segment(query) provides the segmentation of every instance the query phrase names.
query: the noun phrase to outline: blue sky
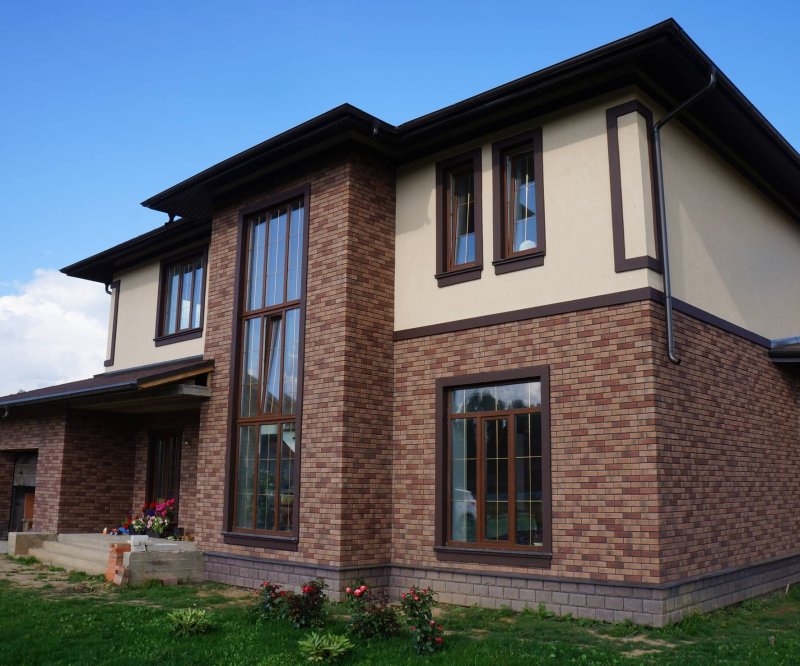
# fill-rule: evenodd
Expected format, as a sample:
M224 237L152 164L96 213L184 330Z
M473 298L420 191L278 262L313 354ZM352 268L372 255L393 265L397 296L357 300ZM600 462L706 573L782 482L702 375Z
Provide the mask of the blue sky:
M800 145L800 39L800 3L706 2L479 2L170 2L107 3L78 1L5 3L0 16L0 61L3 102L0 106L0 222L4 236L0 248L0 295L10 293L38 268L59 268L163 223L163 216L140 207L142 200L220 160L346 101L393 123L400 123L631 33L672 15L794 146Z
M471 1L333 2L140 0L136 3L43 0L0 4L0 300L0 393L85 376L102 369L108 300L100 285L64 279L53 271L162 224L166 216L142 208L138 202L225 158L347 101L396 125L652 25L672 16L793 145L800 146L800 38L800 2L601 2ZM53 345L52 326L60 327L59 346Z

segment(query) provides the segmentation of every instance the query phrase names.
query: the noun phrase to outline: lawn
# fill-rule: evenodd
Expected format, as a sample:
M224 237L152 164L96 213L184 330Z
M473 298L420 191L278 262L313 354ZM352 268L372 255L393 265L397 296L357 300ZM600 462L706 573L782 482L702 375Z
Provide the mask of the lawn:
M253 597L215 584L168 587L112 588L92 577L64 573L34 564L15 564L17 570L25 569L31 584L23 584L4 567L0 572L0 664L221 664L288 665L302 663L297 642L309 632L295 629L283 621L258 622L248 610ZM615 625L551 617L547 613L443 607L438 618L446 630L444 649L432 656L416 657L408 634L388 640L357 641L354 650L337 664L443 664L503 666L517 664L774 664L800 664L800 588L780 594L707 615L693 616L679 624L662 629L645 629L627 624ZM208 609L214 620L214 629L208 634L190 638L174 637L165 618L171 610L189 607ZM345 607L333 605L325 631L347 633Z

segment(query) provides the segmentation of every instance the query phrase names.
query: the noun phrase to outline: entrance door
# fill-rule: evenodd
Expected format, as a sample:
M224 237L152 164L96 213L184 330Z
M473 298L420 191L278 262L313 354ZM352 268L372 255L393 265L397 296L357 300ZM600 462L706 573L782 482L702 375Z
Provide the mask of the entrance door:
M22 532L31 530L33 526L33 518L38 457L36 453L20 453L15 463L12 499L11 517L9 531Z
M173 498L176 500L175 515L177 521L177 517L180 469L180 456L181 432L174 431L159 431L151 433L150 437L148 461L147 502L158 502Z

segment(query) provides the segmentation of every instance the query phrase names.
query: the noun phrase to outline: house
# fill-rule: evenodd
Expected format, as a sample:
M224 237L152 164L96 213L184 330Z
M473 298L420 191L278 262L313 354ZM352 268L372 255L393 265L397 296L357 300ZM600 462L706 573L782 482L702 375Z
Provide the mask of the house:
M800 579L800 364L800 156L676 24L671 20L397 127L346 104L240 153L143 202L170 219L157 229L62 269L68 275L105 284L112 301L106 371L86 380L0 398L0 519L19 530L26 505L31 529L51 533L100 530L156 498L177 497L179 525L204 548L208 579L252 587L267 579L287 584L322 575L335 591L358 576L396 592L412 583L431 584L444 602L521 607L543 604L560 613L657 625L775 589ZM656 152L654 126L687 99L694 102L659 129L661 160Z

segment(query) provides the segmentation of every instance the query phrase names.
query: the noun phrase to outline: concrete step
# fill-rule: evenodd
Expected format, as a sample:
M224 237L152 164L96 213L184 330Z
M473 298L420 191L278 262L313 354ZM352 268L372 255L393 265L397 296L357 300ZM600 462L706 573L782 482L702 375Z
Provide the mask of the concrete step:
M99 534L58 534L57 539L58 543L73 545L77 546L88 551L93 550L101 551L107 557L109 550L109 546L113 543L129 543L129 537L116 537Z
M41 562L45 564L61 567L69 571L80 571L91 574L104 574L107 563L105 561L101 566L98 561L93 559L86 559L53 551L43 547L41 548L31 548L29 554L35 557Z
M99 565L106 566L109 557L108 544L105 549L88 547L81 544L72 543L57 541L48 541L43 544L42 549L54 555L62 555L76 559L90 561Z

